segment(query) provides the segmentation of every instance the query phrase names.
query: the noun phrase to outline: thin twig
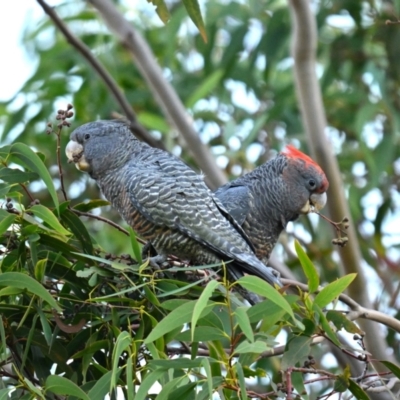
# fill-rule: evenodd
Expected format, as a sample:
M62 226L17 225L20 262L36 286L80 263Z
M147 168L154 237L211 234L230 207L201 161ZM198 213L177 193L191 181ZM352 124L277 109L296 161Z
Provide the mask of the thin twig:
M347 314L347 318L351 320L355 320L360 318L381 323L391 328L400 333L400 321L386 314L373 309L369 309L362 306L353 299L345 294L339 294L339 300L348 305L352 310L352 311ZM300 282L295 281L286 279L281 279L283 284L295 287L299 287L303 291L308 291L308 286ZM322 290L322 286L316 290L317 293ZM373 346L368 346L367 344L366 348L376 348Z
M112 226L121 232L128 236L129 236L129 232L120 226L116 223L106 218L89 213L80 211L77 210L72 208L71 211L73 211L76 215L80 216L84 216L104 222ZM137 241L140 241L139 237Z
M209 184L215 189L226 182L226 178L224 174L217 165L214 157L211 153L209 148L203 143L194 129L192 124L191 119L173 87L164 76L163 72L147 42L137 30L133 27L131 22L127 21L122 14L111 1L105 0L88 0L97 9L108 26L119 38L133 56L136 65L141 74L146 81L154 96L164 113L175 126L188 145L188 150L192 153L195 160L198 165L204 173Z
M78 38L72 33L64 22L57 14L52 7L47 4L44 0L36 0L53 22L59 29L67 40L89 63L98 74L112 94L131 124L131 129L137 137L141 139L153 147L164 148L163 143L155 139L138 123L137 118L131 106L121 90L113 78L100 62L94 57L90 49Z

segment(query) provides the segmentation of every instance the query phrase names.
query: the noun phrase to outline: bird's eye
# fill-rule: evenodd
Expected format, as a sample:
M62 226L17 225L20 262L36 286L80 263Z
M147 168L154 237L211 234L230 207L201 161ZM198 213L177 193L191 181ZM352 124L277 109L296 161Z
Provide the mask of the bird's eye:
M316 186L316 181L314 179L310 179L308 182L309 187L312 189L314 189Z
M90 138L90 133L89 135L88 133L84 135L84 139L87 140Z

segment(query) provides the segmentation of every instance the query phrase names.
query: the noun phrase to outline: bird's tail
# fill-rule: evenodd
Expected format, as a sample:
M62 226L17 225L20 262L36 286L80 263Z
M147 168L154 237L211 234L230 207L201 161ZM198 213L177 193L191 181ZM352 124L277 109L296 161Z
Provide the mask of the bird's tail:
M263 264L256 256L250 254L242 253L240 254L235 254L235 258L232 264L232 275L241 275L237 277L234 276L236 280L243 276L242 270L243 271L256 276L264 280L273 286L278 285L279 287L283 287L283 285L279 278L280 274L274 269ZM237 269L236 265L239 267Z

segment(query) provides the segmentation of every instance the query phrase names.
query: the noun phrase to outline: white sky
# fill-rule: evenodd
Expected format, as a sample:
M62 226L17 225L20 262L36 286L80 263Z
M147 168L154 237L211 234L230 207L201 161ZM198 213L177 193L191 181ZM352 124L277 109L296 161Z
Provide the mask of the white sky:
M32 65L22 48L21 43L22 35L27 19L35 18L42 14L41 7L33 0L19 0L15 1L0 1L0 26L1 48L3 56L0 65L0 101L8 100L18 91L29 77L32 72Z

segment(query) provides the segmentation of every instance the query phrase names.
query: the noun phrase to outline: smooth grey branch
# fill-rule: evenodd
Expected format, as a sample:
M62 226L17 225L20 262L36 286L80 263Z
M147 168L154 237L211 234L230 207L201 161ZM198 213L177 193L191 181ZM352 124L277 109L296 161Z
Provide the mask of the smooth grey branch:
M141 35L114 5L110 0L88 0L98 11L111 31L113 31L134 57L134 61L143 77L146 81L165 115L170 119L186 142L195 160L200 168L205 174L208 182L212 188L216 188L226 182L226 178L224 174L217 165L215 160L209 149L200 139L193 127L187 112L176 92L168 81L164 77L162 70L158 64L154 55L148 44Z

